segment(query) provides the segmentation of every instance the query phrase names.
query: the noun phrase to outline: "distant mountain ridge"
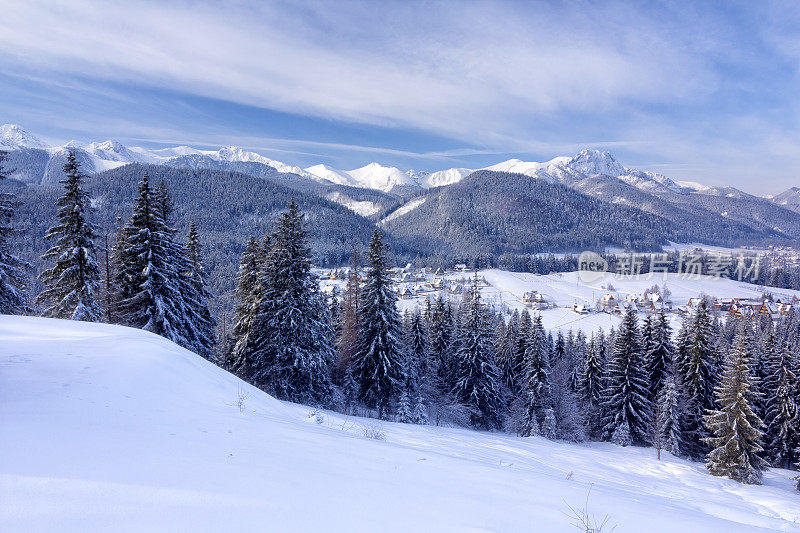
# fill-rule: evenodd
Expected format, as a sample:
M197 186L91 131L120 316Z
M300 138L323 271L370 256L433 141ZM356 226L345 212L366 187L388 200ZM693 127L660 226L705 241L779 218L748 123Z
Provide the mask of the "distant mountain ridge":
M34 135L17 125L7 124L0 127L0 149L10 151L7 168L15 169L11 176L29 185L52 185L60 180L67 151L72 150L87 173L96 174L130 164L154 164L177 168L223 170L244 173L332 201L376 222L381 220L399 228L404 217L415 217L414 211L424 205L427 212L435 203L426 202L430 192L459 183L477 172L473 169L454 168L433 172L400 169L374 162L353 170L342 170L323 164L300 168L236 146L205 150L184 146L150 149L126 146L113 140L83 144L73 141L59 147L49 147ZM519 175L551 184L563 185L604 202L642 211L670 222L674 233L693 241L724 245L763 243L773 239L783 242L800 240L800 189L793 188L772 198L757 197L732 187L714 187L692 182L677 182L661 174L626 167L607 151L584 150L573 156L561 156L542 163L512 159L479 170ZM502 209L502 204L492 204L494 209Z

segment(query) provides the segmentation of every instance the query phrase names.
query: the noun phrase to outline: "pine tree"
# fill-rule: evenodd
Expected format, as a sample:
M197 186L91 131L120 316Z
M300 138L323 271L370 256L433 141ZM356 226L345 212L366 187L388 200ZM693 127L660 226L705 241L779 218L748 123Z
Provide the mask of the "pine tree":
M711 434L705 441L712 448L707 457L706 464L710 472L716 476L724 476L746 484L760 484L762 472L767 463L761 457L762 422L752 410L751 405L753 398L752 381L746 336L742 328L736 339L733 352L728 357L720 384L715 389L715 395L718 408L707 412L704 420Z
M264 246L251 235L240 260L235 294L238 302L235 311L233 334L235 343L227 365L228 369L232 371L244 379L250 380L252 376L252 354L255 349L255 334L253 326L263 288L261 284L261 275L266 255Z
M20 314L28 311L26 300L26 278L25 271L31 266L12 253L10 239L14 233L13 222L16 208L18 204L14 195L10 193L0 193L0 314ZM7 152L0 150L0 180L6 179L9 171L3 168L3 163L7 158Z
M604 362L602 355L603 350L602 343L597 342L593 334L590 339L584 366L584 370L582 378L583 399L590 407L598 407L601 402L603 391Z
M670 376L664 383L657 397L659 418L657 427L661 440L663 449L675 456L679 456L683 455L684 441L681 423L681 417L682 413L679 393L674 376Z
M500 425L499 409L500 405L499 382L497 370L494 361L492 335L486 310L481 301L477 273L472 281L465 321L463 325L457 356L458 363L458 378L456 384L456 390L460 401L471 409L471 423L477 427L487 429L498 429Z
M642 346L635 311L630 309L626 313L615 337L614 350L607 368L607 379L604 391L604 432L611 438L620 431L629 434L631 443L641 445L647 443L651 403L648 398L646 371L643 367ZM619 430L624 425L626 430Z
M547 439L554 440L558 438L557 421L553 408L545 408L543 420L541 427L541 435Z
M528 339L524 355L524 364L523 387L526 402L524 420L522 428L522 435L527 436L528 430L534 427L533 421L544 416L544 411L550 392L550 348L551 344L547 339L540 315L537 315L528 329Z
M714 333L710 315L704 299L699 305L693 317L680 336L679 341L680 352L679 366L686 402L684 433L686 440L687 453L694 458L699 458L707 453L706 439L709 435L703 420L706 412L715 407L714 388L716 372L716 353L713 346Z
M397 421L403 423L412 423L414 419L412 410L411 401L408 390L404 388L401 394L397 410Z
M334 377L338 380L346 374L358 345L360 322L359 310L360 300L360 275L358 250L354 246L351 258L351 266L347 276L347 282L343 297L340 332L337 344L337 351L338 357Z
M96 259L96 249L94 241L96 234L96 227L86 219L89 208L89 194L82 189L83 175L73 152L69 151L63 168L66 178L60 181L66 190L58 202L59 209L58 216L60 222L47 231L45 238L55 240L54 244L41 258L46 261L54 261L54 265L39 276L45 287L36 300L45 306L45 314L50 317L94 322L101 319L103 312L95 298L100 286L100 274Z
M188 234L185 257L186 265L184 276L190 290L184 296L188 301L193 310L194 324L197 331L197 342L193 344L194 351L210 360L215 356L214 343L216 322L212 316L209 307L210 295L205 286L206 276L202 255L203 251L196 225L191 220Z
M192 303L193 293L186 275L188 268L184 247L172 239L174 232L164 221L162 208L155 199L146 173L139 184L138 195L130 221L121 229L115 248L115 275L121 298L119 308L124 324L147 330L167 338L188 349L200 351L203 344L202 331L196 327L199 318Z
M310 251L307 245L307 234L304 224L304 216L292 198L286 210L280 214L270 240L270 247L263 274L263 286L257 306L253 327L255 348L251 356L253 369L253 382L281 399L312 405L328 405L332 399L333 389L330 377L330 367L334 360L333 337L327 306L319 293L317 280L311 274Z
M364 286L361 292L361 305L359 311L361 318L361 326L358 346L352 361L354 377L360 388L360 398L369 408L377 408L380 416L384 415L400 393L405 379L402 353L403 345L400 321L396 306L397 296L389 276L386 255L387 251L382 232L376 229L370 242L368 258L370 266Z
M800 446L800 409L798 405L798 382L789 348L786 347L780 351L770 354L770 358L765 365L767 376L765 380L763 389L766 395L765 417L767 450L772 464L777 467L789 468L800 459L797 453Z
M428 416L427 409L422 397L418 396L414 405L412 416L412 423L420 425L426 425L428 422Z
M649 379L649 397L651 401L655 401L662 387L669 377L670 370L673 366L674 350L671 341L672 332L665 314L661 311L652 322L649 329L645 327L645 344L646 348L645 357Z
M585 424L583 413L579 407L577 395L571 384L572 366L571 358L567 355L553 362L550 379L551 389L548 400L549 408L554 414L556 423L556 438L574 442L580 442L586 439ZM565 355L570 353L573 348L572 343L567 342L565 346Z

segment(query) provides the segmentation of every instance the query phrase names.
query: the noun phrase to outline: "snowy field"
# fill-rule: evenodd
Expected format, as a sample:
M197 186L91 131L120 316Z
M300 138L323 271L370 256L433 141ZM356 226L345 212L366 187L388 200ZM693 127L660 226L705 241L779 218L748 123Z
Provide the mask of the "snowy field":
M326 413L313 416L309 407L283 403L253 388L197 356L157 336L129 328L43 319L1 316L0 325L0 532L68 531L574 531L567 506L582 507L590 490L589 511L608 520L617 532L677 532L800 531L800 494L793 490L789 471L767 471L764 486L747 486L710 476L702 465L666 456L660 463L651 449L619 448L609 444L575 445L467 430L393 424ZM365 428L384 434L384 441L365 437Z

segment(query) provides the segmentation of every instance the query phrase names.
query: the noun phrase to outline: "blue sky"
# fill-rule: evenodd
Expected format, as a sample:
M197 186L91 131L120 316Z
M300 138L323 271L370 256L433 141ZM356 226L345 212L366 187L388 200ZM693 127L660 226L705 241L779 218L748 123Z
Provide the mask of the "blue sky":
M736 186L753 193L774 193L800 183L800 10L798 2L423 2L151 2L145 1L109 2L9 0L0 23L0 122L14 122L53 142L116 139L130 145L188 144L198 146L240 145L289 163L305 166L322 162L347 170L373 161L429 171L456 166L480 167L513 157L541 161L590 147L609 150L627 165L661 172L673 178Z

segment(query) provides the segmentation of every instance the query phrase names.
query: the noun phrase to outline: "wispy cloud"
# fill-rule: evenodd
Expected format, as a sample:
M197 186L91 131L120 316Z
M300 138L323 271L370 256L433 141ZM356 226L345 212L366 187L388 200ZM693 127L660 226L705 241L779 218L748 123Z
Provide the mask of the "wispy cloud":
M344 152L430 161L464 161L510 153L554 156L586 147L603 147L628 153L635 162L670 161L684 169L704 169L714 180L737 174L733 163L758 148L778 153L786 166L775 177L785 181L800 165L782 139L795 140L800 127L796 121L800 40L791 3L718 5L688 2L649 3L580 1L564 3L493 2L227 2L130 0L125 2L10 0L0 21L0 66L52 92L83 93L85 114L91 115L91 96L115 99L129 111L124 119L99 112L92 120L131 122L127 135L201 144L237 144L296 155L344 158ZM404 140L420 132L453 140L443 149L400 146L391 134L370 139L373 129L343 143L316 139L313 132L278 131L268 124L245 131L219 131L210 125L197 129L170 124L124 89L125 84L166 90L337 122L404 131ZM760 113L760 122L743 136L733 130ZM150 111L137 125L132 112L139 106ZM201 117L206 109L186 109Z

